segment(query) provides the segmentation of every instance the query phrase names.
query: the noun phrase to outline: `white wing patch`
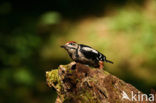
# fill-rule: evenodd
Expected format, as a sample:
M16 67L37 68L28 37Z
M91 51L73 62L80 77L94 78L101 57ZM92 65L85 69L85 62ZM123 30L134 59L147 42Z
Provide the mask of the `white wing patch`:
M100 58L96 57L97 60L100 60L98 59Z
M91 48L87 47L83 47L83 49L87 51L91 51L97 54L98 52L95 50Z
M102 56L101 53L99 58L103 57Z

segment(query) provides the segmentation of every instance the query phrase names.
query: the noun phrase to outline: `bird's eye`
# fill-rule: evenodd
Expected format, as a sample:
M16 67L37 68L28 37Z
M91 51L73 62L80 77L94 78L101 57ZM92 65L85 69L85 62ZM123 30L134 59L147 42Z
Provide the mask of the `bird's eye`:
M76 44L70 43L70 45L74 45Z

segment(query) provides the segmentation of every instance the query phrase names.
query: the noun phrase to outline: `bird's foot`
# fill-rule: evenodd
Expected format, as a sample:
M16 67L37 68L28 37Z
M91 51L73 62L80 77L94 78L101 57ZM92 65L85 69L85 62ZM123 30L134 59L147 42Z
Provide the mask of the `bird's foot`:
M99 69L103 69L104 68L104 64L103 61L99 61Z

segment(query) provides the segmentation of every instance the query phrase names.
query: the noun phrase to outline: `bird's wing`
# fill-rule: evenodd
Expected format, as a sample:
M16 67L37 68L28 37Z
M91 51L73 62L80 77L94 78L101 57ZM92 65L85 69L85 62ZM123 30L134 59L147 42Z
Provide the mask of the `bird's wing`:
M90 47L85 45L81 45L81 49L80 49L82 53L86 58L94 60L99 60L98 56L99 54L99 52L95 50Z
M95 50L92 48L88 46L84 45L81 44L81 48L82 46L81 50L83 51L81 51L84 55L86 57L93 60L97 60L100 61L98 60L104 61L105 60L105 56L96 50Z

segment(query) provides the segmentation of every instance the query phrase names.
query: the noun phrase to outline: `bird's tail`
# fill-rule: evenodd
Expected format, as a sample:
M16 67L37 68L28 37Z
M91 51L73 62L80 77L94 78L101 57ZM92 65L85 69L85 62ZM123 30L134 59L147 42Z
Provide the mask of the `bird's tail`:
M109 60L106 60L106 62L114 64L113 63L113 62Z

